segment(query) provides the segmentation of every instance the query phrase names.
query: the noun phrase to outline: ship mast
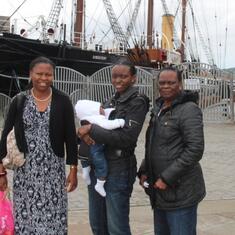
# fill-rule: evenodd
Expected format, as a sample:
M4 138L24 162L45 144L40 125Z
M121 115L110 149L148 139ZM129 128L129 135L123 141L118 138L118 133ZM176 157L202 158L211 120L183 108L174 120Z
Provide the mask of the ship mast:
M153 39L153 0L149 0L148 3L148 13L147 28L147 44L148 48L150 48L151 50L152 46L153 42L152 43Z
M79 47L82 47L83 36L83 32L84 16L84 0L77 0L76 9L76 13L74 29L74 44Z
M180 49L181 55L181 61L182 63L185 59L185 38L186 22L186 10L187 0L182 0L182 25L181 40L181 45Z

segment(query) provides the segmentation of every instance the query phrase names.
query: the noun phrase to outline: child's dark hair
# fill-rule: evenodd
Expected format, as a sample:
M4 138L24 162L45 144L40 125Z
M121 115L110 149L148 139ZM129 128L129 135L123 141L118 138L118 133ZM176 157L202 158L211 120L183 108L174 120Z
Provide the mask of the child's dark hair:
M53 71L55 69L55 65L54 62L53 62L48 58L41 56L36 58L32 61L31 62L29 66L29 70L31 71L37 64L43 63L45 64L49 64L53 67Z
M136 75L137 71L135 66L134 65L129 59L125 58L122 58L118 60L117 63L114 64L114 66L117 65L124 65L129 67L130 72L132 76L135 75Z
M178 69L174 67L168 66L170 67L165 67L162 69L160 71L158 75L158 80L160 76L160 74L164 71L172 71L176 73L178 81L181 82L182 82L182 71L181 71Z

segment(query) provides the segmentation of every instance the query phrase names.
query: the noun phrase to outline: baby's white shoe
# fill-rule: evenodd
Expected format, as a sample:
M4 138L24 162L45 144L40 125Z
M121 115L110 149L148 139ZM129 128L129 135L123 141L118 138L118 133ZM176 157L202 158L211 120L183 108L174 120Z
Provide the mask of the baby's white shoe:
M89 165L88 167L86 167L82 168L82 177L85 181L87 185L90 185L91 184L90 173L91 169Z
M95 190L102 196L105 197L106 195L106 193L104 188L104 184L106 181L105 180L101 180L97 179L97 182L95 186Z

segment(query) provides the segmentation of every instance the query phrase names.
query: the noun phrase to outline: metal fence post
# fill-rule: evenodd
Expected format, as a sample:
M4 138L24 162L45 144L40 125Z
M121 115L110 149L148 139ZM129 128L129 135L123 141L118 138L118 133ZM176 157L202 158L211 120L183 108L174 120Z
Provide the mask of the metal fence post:
M231 122L234 123L235 123L234 110L234 94L235 96L233 89L233 75L235 74L230 74L230 102L231 118Z
M159 71L157 70L153 70L153 75L152 88L153 90L152 95L153 93L152 98L152 106L156 105L155 104L155 101L158 96L159 98L159 94L158 83L157 83Z
M90 100L91 98L91 81L90 76L86 76L86 80L87 92L87 99Z

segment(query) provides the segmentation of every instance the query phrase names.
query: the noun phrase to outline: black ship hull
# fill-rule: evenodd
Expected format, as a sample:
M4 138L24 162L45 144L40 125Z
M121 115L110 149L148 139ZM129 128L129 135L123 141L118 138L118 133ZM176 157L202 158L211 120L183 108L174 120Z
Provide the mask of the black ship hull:
M58 66L62 66L71 68L85 75L90 75L104 67L115 63L121 56L113 54L96 51L83 50L77 47L66 44L47 44L37 40L27 39L17 35L9 34L0 35L0 92L4 93L11 96L18 92L19 92L19 80L20 82L20 86L23 90L27 82L17 78L28 77L29 73L29 65L32 60L38 56L45 56L49 58Z

